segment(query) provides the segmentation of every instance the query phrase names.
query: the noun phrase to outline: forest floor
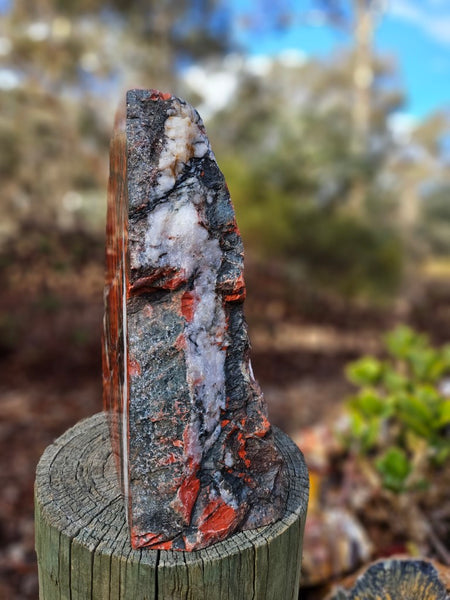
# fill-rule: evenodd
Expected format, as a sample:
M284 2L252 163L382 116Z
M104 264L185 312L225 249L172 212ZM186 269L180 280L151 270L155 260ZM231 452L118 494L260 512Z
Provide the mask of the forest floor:
M94 238L80 242L62 237L58 240L59 248L47 250L42 236L43 252L35 256L36 239L23 243L14 264L0 260L0 269L4 286L0 305L0 598L31 600L38 597L36 560L34 550L33 512L33 485L36 465L45 447L76 422L101 410L101 339L103 270L103 245ZM253 348L252 357L253 368L267 399L272 422L294 436L302 428L331 418L351 389L343 374L345 365L362 354L379 352L382 334L398 322L406 322L430 334L433 342L442 343L450 340L450 284L436 280L422 281L412 301L399 303L394 307L371 307L314 297L294 305L281 294L273 294L269 286L249 270L249 288L246 309ZM70 244L80 244L74 252Z

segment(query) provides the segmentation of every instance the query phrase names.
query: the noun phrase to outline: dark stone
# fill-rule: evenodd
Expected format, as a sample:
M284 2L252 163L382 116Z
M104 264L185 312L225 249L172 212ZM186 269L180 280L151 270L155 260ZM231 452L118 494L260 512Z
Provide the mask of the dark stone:
M247 329L243 313L245 290L243 275L243 247L225 180L218 167L198 113L183 100L151 90L133 90L127 93L126 115L118 120L111 148L111 171L108 203L106 304L104 340L104 403L110 414L111 432L127 507L132 546L164 549L191 550L205 547L242 529L263 526L280 518L285 508L286 490L285 465L276 449L263 397L251 370Z

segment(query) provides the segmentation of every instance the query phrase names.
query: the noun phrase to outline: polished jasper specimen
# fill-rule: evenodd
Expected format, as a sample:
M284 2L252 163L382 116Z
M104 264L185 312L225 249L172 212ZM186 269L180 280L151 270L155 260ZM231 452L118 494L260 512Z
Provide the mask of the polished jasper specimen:
M218 167L199 115L186 101L153 90L132 90L127 93L126 113L117 122L111 150L111 169L108 206L106 307L104 337L104 399L110 414L111 433L122 483L133 548L193 550L205 547L237 531L263 526L282 517L286 495L285 469L274 442L263 397L253 375L249 358L249 342L243 312L245 289L243 274L243 248L226 183Z

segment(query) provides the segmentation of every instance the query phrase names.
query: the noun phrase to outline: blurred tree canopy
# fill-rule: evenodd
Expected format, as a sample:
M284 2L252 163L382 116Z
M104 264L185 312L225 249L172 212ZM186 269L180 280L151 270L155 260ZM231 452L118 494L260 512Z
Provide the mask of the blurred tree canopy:
M215 0L176 1L168 0L162 2L85 0L77 1L47 0L18 0L1 17L0 50L3 72L0 84L0 169L3 185L1 206L4 217L0 230L0 241L13 237L23 222L54 224L63 228L103 223L108 161L108 144L116 106L125 89L131 87L151 87L176 91L179 87L177 74L180 67L199 57L221 56L229 46L229 24L227 11Z
M271 15L270 22L283 31L297 24L326 22L345 34L348 42L347 50L321 61L274 62L263 78L253 72L241 73L240 86L231 103L213 122L220 143L227 158L225 165L234 199L242 207L241 228L264 260L275 258L294 281L324 286L345 295L373 298L391 294L400 288L408 266L437 253L444 257L450 246L445 243L449 232L445 209L448 189L449 115L442 112L409 129L406 136L395 130L393 115L403 106L404 96L394 57L378 55L374 46L374 33L386 5L380 0L311 0L307 9L290 0L274 4L259 0L257 12L248 14L248 27L258 31L267 26L266 13Z
M312 0L303 12L293 0L276 3L259 0L248 14L246 25L256 31L266 28L287 29L300 19L324 19L346 34L347 48L324 60L305 59L300 53L266 59L262 69L254 69L243 55L230 61L232 46L232 13L221 0L130 0L16 0L0 17L0 172L2 179L0 245L12 241L22 227L41 226L98 231L103 226L108 162L108 141L118 99L128 87L157 87L179 93L199 105L206 94L200 86L189 88L184 70L195 62L207 77L222 71L236 86L225 107L211 114L207 124L215 150L228 179L243 233L252 253L263 261L276 261L281 272L295 283L306 282L349 296L375 297L393 293L401 283L406 262L434 254L442 256L448 251L449 218L447 204L449 188L448 159L449 119L444 111L408 130L406 140L392 126L392 114L402 106L404 96L394 57L378 56L372 41L382 6L378 0L357 0L347 3L331 0Z
M373 90L373 108L370 124L370 142L366 151L355 154L350 133L352 125L351 97L352 54L343 54L331 62L308 61L302 64L274 62L265 77L242 73L242 81L229 106L214 117L210 127L217 137L220 152L226 157L224 165L234 200L242 213L241 221L242 229L263 259L277 257L292 278L315 282L348 295L385 293L393 290L399 282L402 262L401 242L391 225L395 200L382 175L395 143L388 128L388 116L402 102L402 94L396 85L394 67L389 61L379 59L374 66L376 77ZM364 186L364 211L356 214L349 207L354 189L361 181Z
M99 81L123 77L125 84L134 77L146 80L154 80L160 85L173 85L175 78L175 70L179 62L186 62L197 58L223 54L228 47L229 20L227 11L218 0L176 0L152 1L132 0L128 2L121 0L43 0L35 2L28 0L17 0L6 17L9 31L13 31L15 35L12 63L30 76L40 76L41 81L57 90L69 82L89 88Z

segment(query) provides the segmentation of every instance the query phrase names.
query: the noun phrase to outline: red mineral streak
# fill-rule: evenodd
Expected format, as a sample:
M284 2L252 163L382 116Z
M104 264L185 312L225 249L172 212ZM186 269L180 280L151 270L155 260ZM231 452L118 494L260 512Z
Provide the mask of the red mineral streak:
M261 426L253 431L252 434L257 437L263 437L267 434L271 427L270 423L268 419L265 415L261 415Z
M222 428L223 428L227 427L226 435L226 439L230 438L237 430L239 428L234 424L232 423L230 427L224 426L222 424Z
M144 547L151 549L159 549L168 550L172 548L173 544L172 540L162 542L163 534L150 533L144 534L138 534L134 528L133 528L131 532L131 544L134 549L138 549Z
M189 411L188 407L184 404L176 400L174 403L174 410L175 414L178 418L180 416L182 421L186 415L187 415ZM181 422L180 420L177 422Z
M224 302L244 301L246 297L246 290L244 278L242 274L241 274L234 283L233 288L230 293L226 294L224 297Z
M219 498L219 499L211 501L205 508L199 520L199 524L198 528L202 535L202 541L206 542L212 538L219 539L223 538L232 528L235 520L238 515L236 510Z
M236 234L240 236L241 235L240 232L236 219L233 219L231 223L231 228L230 226L231 231L235 232Z
M181 299L181 309L182 313L186 320L186 321L191 322L193 318L196 302L197 304L197 298L195 293L191 291L186 291L183 295Z
M190 523L192 511L198 496L200 488L200 481L195 474L192 474L185 479L179 488L177 496L179 503L178 508L180 513L183 517L184 521L188 524Z
M221 427L223 428L230 423L230 420L228 419L223 419L221 422Z
M195 549L196 549L196 542L190 542L188 538L186 536L182 536L184 542L185 548L187 551L191 551Z
M151 416L150 419L151 422L157 422L162 420L165 418L165 414L161 409L158 413Z
M160 289L173 291L187 282L184 271L179 271L173 267L162 267L156 270L151 275L139 278L129 287L129 296L138 296L142 294L153 292Z
M150 318L152 317L154 311L151 305L146 305L144 309L143 308L143 312L145 316L145 317Z
M163 100L163 101L168 100L173 96L169 93L163 93L158 90L151 90L150 100L154 101Z
M170 550L172 546L172 541L162 542L151 542L144 543L138 540L133 542L132 538L132 547L135 549L139 549L144 547L150 550Z
M186 338L184 334L182 332L177 338L175 342L175 348L178 350L184 350L186 347Z
M141 375L141 367L138 361L129 358L128 361L128 373L130 377L133 377Z
M181 272L178 276L168 280L162 287L162 289L175 290L187 283L187 281L186 276L184 272Z
M173 543L170 539L169 541L159 543L156 545L151 546L151 548L155 549L164 550L168 550L172 549L173 545Z
M172 442L175 447L182 448L183 446L183 442L180 440L175 440Z
M244 474L244 480L245 482L249 487L254 489L256 485L255 480L248 474Z
M246 441L242 432L237 433L237 438L239 442L240 447L238 451L238 453L239 457L243 460L245 465L247 468L250 466L251 462L247 457L247 453L245 447Z
M172 464L178 461L179 461L179 457L178 459L173 453L171 453L168 455L167 462L168 464Z

